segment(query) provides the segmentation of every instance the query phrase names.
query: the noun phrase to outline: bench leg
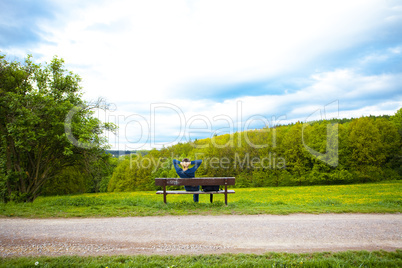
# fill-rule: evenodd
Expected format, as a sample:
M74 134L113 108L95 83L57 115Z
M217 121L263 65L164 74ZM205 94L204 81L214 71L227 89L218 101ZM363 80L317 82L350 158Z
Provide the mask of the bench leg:
M227 185L225 185L225 205L227 205L228 204L227 199Z
M167 203L166 198L166 194L167 196L166 191L166 185L164 185L163 189L164 203L166 204Z
M210 194L210 203L213 203L213 194Z

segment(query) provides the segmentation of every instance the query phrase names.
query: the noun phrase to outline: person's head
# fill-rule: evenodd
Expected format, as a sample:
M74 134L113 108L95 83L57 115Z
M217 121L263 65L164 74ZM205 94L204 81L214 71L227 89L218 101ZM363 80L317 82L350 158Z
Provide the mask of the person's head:
M188 158L184 158L181 162L181 164L185 170L188 169L189 165L190 167L191 162Z

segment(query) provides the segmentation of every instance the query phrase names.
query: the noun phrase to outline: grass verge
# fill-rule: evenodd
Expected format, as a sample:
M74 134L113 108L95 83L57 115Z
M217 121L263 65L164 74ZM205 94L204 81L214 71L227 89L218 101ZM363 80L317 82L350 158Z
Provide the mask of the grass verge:
M0 216L7 217L22 217L33 218L56 217L109 217L140 216L187 215L214 215L235 214L239 215L264 214L317 213L398 213L402 212L402 181L387 182L364 184L321 186L249 188L235 189L236 193L228 196L229 206L224 206L224 195L214 195L214 203L209 203L209 195L200 195L200 203L192 203L192 195L167 195L168 204L163 204L163 195L156 195L155 191L141 192L106 193L72 195L66 196L39 197L32 203L14 203L0 204Z
M378 251L371 252L363 251L358 251L311 253L296 254L288 253L268 253L260 255L248 254L197 255L165 256L151 255L117 256L81 257L75 256L47 257L0 258L0 267L402 267L402 251L398 250L394 252Z

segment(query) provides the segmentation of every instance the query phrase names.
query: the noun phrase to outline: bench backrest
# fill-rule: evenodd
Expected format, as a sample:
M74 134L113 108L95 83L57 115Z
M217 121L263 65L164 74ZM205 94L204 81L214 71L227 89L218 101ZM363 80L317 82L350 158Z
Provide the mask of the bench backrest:
M182 185L194 186L203 185L235 185L235 177L206 177L202 178L155 178L155 186Z

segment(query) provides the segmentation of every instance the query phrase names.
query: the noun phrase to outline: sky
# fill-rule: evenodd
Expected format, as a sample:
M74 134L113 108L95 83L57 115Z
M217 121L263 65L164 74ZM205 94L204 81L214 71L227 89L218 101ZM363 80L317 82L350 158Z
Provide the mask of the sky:
M111 106L109 111L99 111L95 114L103 121L115 123L120 128L115 134L107 133L112 149L133 150L159 148L177 143L229 133L299 121L303 122L320 119L360 117L370 115L393 115L402 105L402 1L382 0L316 1L311 0L257 1L213 1L155 0L139 1L93 1L0 0L0 53L5 54L9 60L22 60L31 53L36 63L48 63L55 55L65 60L66 68L81 76L85 101L94 101L101 97Z

